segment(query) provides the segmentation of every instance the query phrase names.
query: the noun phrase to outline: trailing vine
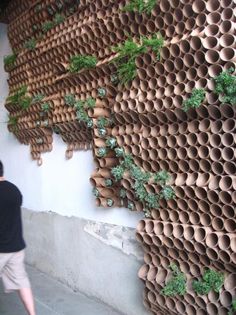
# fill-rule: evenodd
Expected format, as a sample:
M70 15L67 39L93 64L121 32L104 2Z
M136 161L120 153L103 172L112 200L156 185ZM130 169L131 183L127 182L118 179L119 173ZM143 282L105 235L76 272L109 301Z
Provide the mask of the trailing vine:
M137 57L151 49L156 55L158 61L160 57L160 50L164 44L164 38L159 34L155 34L151 38L145 37L141 37L139 43L134 42L134 40L130 38L126 40L124 44L116 47L113 47L113 51L119 55L113 59L112 62L117 68L117 73L120 83L123 84L127 83L133 80L137 76L137 71L135 62Z

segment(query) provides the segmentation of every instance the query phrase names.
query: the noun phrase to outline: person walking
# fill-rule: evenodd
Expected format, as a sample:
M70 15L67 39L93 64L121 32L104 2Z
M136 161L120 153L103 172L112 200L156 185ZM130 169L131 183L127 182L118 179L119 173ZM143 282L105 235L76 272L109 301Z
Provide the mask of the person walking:
M2 278L5 293L17 291L22 302L28 314L29 315L36 315L33 295L28 277L26 272L24 263L25 249L26 246L23 238L21 212L22 195L18 188L4 178L4 169L3 164L0 160L0 278Z

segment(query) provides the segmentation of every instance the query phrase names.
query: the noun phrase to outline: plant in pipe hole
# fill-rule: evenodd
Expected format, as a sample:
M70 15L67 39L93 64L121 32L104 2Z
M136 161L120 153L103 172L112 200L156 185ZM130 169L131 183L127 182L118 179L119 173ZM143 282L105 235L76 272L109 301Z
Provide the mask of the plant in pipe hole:
M98 90L98 96L102 98L106 96L106 89L101 87L102 88L98 88L97 92Z
M195 292L200 295L204 295L209 293L212 290L216 292L219 292L224 283L224 274L210 269L209 269L204 272L203 279L201 280L194 280L192 284L192 286Z
M214 92L218 95L219 95L222 102L229 103L232 105L236 105L236 76L232 75L235 69L231 68L227 70L222 72L217 76L214 78L215 84L215 88Z
M114 203L114 201L113 200L109 198L109 199L106 200L107 205L108 207L112 207Z
M125 153L124 149L119 147L117 147L116 149L115 147L115 151L114 149L116 156L117 157L123 157Z
M114 149L117 144L117 142L115 138L114 137L110 137L106 140L106 144L109 148Z
M105 157L107 153L107 148L105 147L100 147L99 149L98 147L97 153L98 157L103 158L101 157Z
M32 98L32 104L38 103L42 101L45 96L44 94L38 93L40 94L35 94Z
M42 26L42 32L45 33L52 29L54 26L54 22L52 21L47 21L43 23Z
M168 201L168 200L175 199L175 195L176 196L174 191L172 187L170 186L164 186L161 191L160 194L160 198L162 198Z
M171 178L171 177L167 171L163 170L164 171L160 171L154 174L153 178L155 183L159 183L161 185L166 185L166 184Z
M54 21L54 25L58 25L64 22L65 19L64 16L58 13L57 13L54 18L53 23Z
M185 294L187 290L186 287L187 280L186 275L182 272L180 270L175 264L171 264L169 268L172 270L172 277L161 291L162 294L166 296L170 296L183 295Z
M146 0L148 1L142 0L130 0L130 1L123 9L123 11L138 12L141 14L141 13L145 12L149 14L150 14L155 5L156 5L157 1L158 0Z
M122 188L122 190L121 188L119 194L120 198L124 199L126 196L126 190Z
M4 60L3 58L4 64L5 66L11 69L14 67L16 61L17 55L15 54L10 54L12 55L8 55L4 56Z
M124 174L125 170L121 165L117 165L119 166L116 166L111 169L111 173L113 176L116 182L117 181L118 181L122 179Z
M74 106L76 102L75 95L73 94L67 94L66 96L65 94L64 100L66 105L70 106Z
M201 105L205 98L205 90L203 89L193 89L192 92L191 97L183 101L183 109L186 113L190 108L197 108Z
M47 112L50 111L50 103L46 102L48 103L43 103L41 106L43 112Z
M24 48L30 50L34 50L36 46L37 42L36 43L36 39L32 38L28 40L24 43Z
M98 128L98 133L100 137L105 137L107 134L107 130L104 128Z
M100 194L97 188L95 186L92 191L93 195L97 198L101 195Z
M232 303L229 313L228 311L228 315L235 315L236 313L236 298L234 298L232 302Z
M10 116L9 114L8 118L8 122L6 123L10 126L16 126L18 122L18 117L14 116Z
M128 209L132 211L133 209L134 211L134 203L132 201L128 200L128 206L127 204Z
M111 187L113 184L113 180L111 178L107 178L106 180L105 178L105 186L107 187Z
M88 69L96 67L97 62L97 58L93 56L85 55L74 55L76 56L72 56L70 60L69 71L73 73L78 72L83 69Z

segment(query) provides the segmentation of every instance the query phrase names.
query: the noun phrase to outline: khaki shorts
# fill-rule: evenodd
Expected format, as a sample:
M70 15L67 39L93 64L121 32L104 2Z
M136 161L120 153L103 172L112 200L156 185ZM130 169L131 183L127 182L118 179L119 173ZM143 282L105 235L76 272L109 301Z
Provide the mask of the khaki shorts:
M15 253L0 253L0 276L2 279L4 287L5 292L7 293L24 288L28 288L30 287L30 283L25 269L24 263L25 251L23 250Z

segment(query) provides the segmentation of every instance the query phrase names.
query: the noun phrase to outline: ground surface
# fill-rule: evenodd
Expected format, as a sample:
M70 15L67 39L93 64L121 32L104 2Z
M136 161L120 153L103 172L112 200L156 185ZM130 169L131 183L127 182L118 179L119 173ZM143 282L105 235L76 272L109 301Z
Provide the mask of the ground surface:
M42 273L28 266L27 270L28 270L35 296L37 315L123 315L115 311L106 305L95 300L87 297L82 294L74 292L65 286ZM4 294L3 291L2 286L0 286L0 315L26 315L22 306L16 294Z

